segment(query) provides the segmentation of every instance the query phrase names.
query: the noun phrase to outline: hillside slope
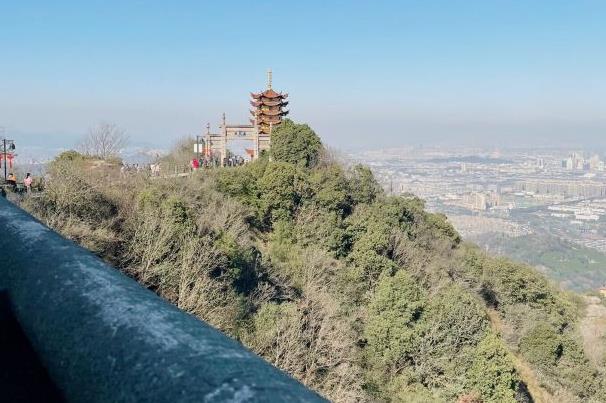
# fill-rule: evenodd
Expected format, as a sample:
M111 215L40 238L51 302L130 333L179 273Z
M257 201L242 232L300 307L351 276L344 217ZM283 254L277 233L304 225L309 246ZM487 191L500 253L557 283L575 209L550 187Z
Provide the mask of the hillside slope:
M54 228L92 250L177 306L202 318L238 340L268 360L334 401L395 401L524 402L545 400L545 396L562 402L605 401L604 357L588 359L578 327L585 308L582 299L558 290L532 268L500 258L491 258L472 245L465 244L443 215L426 213L422 200L385 196L367 168L360 166L345 168L329 156L310 127L287 121L272 134L273 155L241 167L201 171L188 178L154 180L138 176L118 178L117 173L92 171L78 158L59 158L51 165L52 178L43 197L25 200L23 206Z

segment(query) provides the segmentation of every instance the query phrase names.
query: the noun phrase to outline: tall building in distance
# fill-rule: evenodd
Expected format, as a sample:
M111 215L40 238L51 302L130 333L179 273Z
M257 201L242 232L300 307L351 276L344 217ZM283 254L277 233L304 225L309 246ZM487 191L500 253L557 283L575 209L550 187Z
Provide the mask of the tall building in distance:
M585 159L582 153L574 152L569 154L567 159L562 160L562 168L569 170L599 171L604 171L604 162L601 160L599 155L595 154L591 157L589 159Z
M259 93L251 93L252 100L250 102L254 108L250 110L252 117L249 123L228 123L224 113L222 119L218 133L211 133L210 123L206 127L206 132L198 137L194 148L194 152L207 158L218 160L221 166L225 165L229 157L234 153L228 148L231 141L248 141L251 146L244 149L247 157L251 160L255 160L264 152L269 151L271 144L271 133L273 128L282 122L282 117L290 112L284 109L288 104L286 100L288 94L277 92L272 89L272 73L269 69L268 74L267 89Z
M258 127L259 134L270 134L273 127L280 124L283 116L287 115L289 111L284 109L288 103L286 99L289 95L274 91L272 87L272 73L269 69L268 74L267 89L259 93L251 93L252 100L250 102L253 107L250 111L252 116L251 123Z

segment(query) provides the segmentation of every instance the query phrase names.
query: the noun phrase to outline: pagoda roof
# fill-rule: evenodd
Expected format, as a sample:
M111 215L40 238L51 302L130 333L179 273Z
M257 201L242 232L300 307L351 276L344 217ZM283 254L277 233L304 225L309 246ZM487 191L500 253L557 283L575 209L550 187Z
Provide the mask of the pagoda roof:
M275 98L287 98L289 94L284 94L276 92L272 89L270 88L261 93L251 93L251 97L255 99L264 98L274 99Z
M274 110L267 110L263 111L255 110L250 110L250 113L254 116L280 116L285 115L289 112L278 109Z
M253 106L258 107L262 105L269 106L284 106L288 105L288 101L278 100L251 100L250 103Z
M258 125L258 133L261 134L269 134L271 126L275 126L279 125L282 121L275 121L271 122L260 122ZM250 119L252 120L250 121L254 123L254 119Z
M281 117L275 116L270 116L272 117L267 116L265 117L261 117L257 119L258 123L261 124L270 124L268 123L277 124L282 122Z

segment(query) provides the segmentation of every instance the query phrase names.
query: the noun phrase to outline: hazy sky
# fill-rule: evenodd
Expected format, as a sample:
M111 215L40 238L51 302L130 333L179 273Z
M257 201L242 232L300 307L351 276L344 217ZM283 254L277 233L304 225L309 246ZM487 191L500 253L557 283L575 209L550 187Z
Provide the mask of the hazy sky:
M68 145L99 120L113 121L126 129L133 142L167 146L179 137L201 131L208 121L216 127L224 110L231 121L248 120L248 92L264 88L267 68L274 70L274 88L290 93L292 119L310 123L327 143L341 148L434 143L511 145L516 143L606 145L606 1L470 1L260 1L39 1L0 1L0 123L11 135L31 144L41 141Z

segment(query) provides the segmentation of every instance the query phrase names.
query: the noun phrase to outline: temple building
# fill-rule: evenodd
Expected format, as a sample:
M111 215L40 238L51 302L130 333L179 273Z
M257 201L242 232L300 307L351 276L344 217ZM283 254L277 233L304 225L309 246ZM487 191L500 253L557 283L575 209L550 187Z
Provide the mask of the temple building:
M254 108L250 110L251 115L250 124L228 124L224 113L218 133L211 133L209 125L205 134L200 136L204 141L203 149L199 143L195 145L195 152L202 150L205 157L217 158L223 166L228 155L228 141L233 140L245 140L253 143L245 151L252 160L257 159L261 153L269 150L271 142L271 133L273 128L282 122L282 117L289 113L283 108L289 103L285 100L289 95L272 90L272 73L269 69L268 74L267 89L259 93L251 93L252 100L250 102Z
M283 116L288 115L288 110L283 109L289 103L285 100L289 94L278 93L272 89L272 73L269 69L268 76L267 89L260 93L251 93L252 100L250 102L254 109L250 110L252 117L250 122L257 126L260 134L270 134L273 126L280 124Z

